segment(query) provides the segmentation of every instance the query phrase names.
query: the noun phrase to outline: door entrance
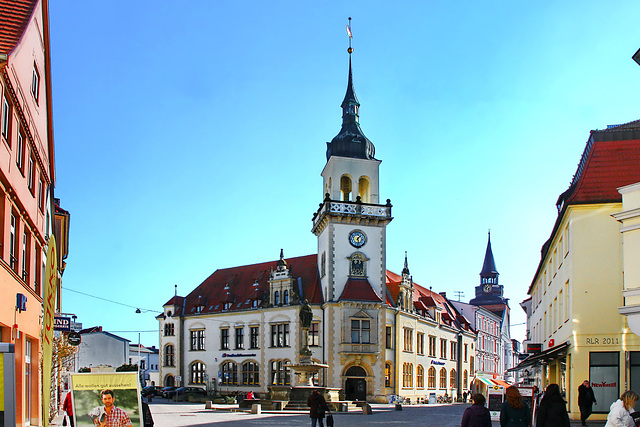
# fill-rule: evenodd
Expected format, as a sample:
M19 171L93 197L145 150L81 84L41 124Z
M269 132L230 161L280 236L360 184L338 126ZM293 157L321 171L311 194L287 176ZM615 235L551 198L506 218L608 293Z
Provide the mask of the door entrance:
M359 401L366 401L366 371L361 367L355 366L348 369L345 375L347 377L345 384L345 396L346 400Z

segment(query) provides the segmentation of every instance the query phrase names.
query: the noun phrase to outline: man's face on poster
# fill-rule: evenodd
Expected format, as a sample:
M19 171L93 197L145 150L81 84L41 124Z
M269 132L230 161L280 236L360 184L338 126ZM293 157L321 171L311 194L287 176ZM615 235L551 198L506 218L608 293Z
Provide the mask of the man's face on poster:
M110 394L103 394L101 400L102 398L102 401L105 406L105 408L109 408L113 406L114 399L112 395Z
M584 381L583 384L585 387L589 387L589 383L588 381Z

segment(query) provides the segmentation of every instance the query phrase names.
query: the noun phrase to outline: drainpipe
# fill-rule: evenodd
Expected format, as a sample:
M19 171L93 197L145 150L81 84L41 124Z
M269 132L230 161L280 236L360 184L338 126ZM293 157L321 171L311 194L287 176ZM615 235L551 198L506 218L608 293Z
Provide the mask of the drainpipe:
M400 376L399 355L399 344L399 327L400 329L399 320L399 310L396 306L395 321L395 325L394 350L393 348L395 370L394 368L395 375L394 382L394 393L396 396L400 396L399 390L400 392L399 380Z
M461 387L462 389L462 381L461 383L462 375L462 355L463 335L462 331L459 331L457 337L457 360L456 367L457 371L456 373L457 379L456 377L457 393L457 400L460 401L462 396Z

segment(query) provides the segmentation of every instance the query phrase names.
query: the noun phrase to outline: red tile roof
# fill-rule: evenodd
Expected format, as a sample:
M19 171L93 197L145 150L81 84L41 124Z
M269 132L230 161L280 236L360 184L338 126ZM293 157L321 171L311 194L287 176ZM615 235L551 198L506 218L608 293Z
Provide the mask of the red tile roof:
M182 297L176 295L176 296L173 297L168 301L163 305L182 305L183 301L184 301L184 297Z
M217 270L197 287L186 297L184 314L194 314L196 305L203 305L201 313L223 312L223 302L231 302L230 310L251 309L253 300L269 291L269 279L271 270L276 270L278 260ZM316 254L285 259L295 281L294 285L296 292L299 292L298 285L300 285L302 292L301 298L306 299L312 304L321 304L323 300L317 266L317 255Z
M361 301L376 302L382 302L382 299L376 294L368 280L365 278L349 278L339 299L342 300Z
M414 282L413 284L414 288L413 296L414 306L421 314L428 315L427 309L433 307L440 308L442 315L442 319L448 323L455 320L461 324L464 329L470 329L470 324L468 320L453 307L445 296L427 289ZM394 307L399 295L399 286L403 277L391 271L387 270L386 274L387 288L389 292L389 296L393 304L388 304Z
M583 154L576 173L568 190L560 196L558 205L560 209L566 205L573 204L584 204L621 202L621 195L616 188L640 182L640 120L629 123L602 130L592 131Z
M10 54L19 42L28 23L33 12L35 5L39 2L36 0L0 0L0 54Z

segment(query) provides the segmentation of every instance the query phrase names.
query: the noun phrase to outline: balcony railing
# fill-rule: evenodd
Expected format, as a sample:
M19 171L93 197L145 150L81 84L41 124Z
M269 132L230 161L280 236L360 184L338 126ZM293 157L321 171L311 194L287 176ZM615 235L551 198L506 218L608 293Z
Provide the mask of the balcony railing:
M392 218L391 214L392 206L390 200L388 200L386 205L364 203L360 202L358 196L358 201L353 202L347 201L334 201L327 198L324 201L320 206L313 218L314 225L317 224L320 219L327 215L355 215L371 217L371 218L383 220Z

